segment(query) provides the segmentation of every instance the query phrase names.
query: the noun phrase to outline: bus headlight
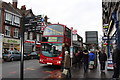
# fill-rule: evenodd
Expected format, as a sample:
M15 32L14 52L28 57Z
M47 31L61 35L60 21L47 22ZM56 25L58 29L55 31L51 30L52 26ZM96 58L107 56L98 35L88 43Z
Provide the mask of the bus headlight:
M40 59L41 62L44 62L42 61L44 60Z
M57 61L58 64L62 63L60 62L62 61Z

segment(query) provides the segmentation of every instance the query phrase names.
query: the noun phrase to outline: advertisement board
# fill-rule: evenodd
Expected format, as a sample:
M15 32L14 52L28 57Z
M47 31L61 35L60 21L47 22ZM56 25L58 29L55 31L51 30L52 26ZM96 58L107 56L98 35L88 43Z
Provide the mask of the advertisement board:
M86 43L90 44L94 43L92 44L98 44L98 32L96 31L86 31Z

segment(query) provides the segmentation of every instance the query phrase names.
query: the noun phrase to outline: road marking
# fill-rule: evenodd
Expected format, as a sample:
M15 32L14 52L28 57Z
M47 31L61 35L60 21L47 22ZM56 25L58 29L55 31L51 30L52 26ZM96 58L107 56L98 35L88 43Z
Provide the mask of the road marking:
M60 71L60 69L56 70L50 71L43 71L43 72L52 74L58 71Z
M31 68L26 68L23 70L35 70L37 69Z
M15 74L17 72L15 71L11 72L8 73L12 74Z

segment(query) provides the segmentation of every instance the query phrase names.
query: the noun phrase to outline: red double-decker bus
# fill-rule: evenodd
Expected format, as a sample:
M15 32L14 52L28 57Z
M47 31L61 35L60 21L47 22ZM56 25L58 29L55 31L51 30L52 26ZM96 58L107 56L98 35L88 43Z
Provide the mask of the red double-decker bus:
M64 51L68 50L67 51L71 50L70 49L71 43L71 30L67 27L65 25L59 24L51 24L47 26L46 26L43 33L42 37L41 48L40 58L39 63L45 64L56 65L61 65L62 63L62 61L64 57Z

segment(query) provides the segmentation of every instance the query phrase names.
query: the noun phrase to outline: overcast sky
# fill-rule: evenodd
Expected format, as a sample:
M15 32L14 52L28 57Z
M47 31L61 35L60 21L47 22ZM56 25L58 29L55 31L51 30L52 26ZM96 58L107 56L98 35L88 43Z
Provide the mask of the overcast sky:
M98 31L98 35L100 39L100 35L104 35L102 33L102 0L18 0L18 5L19 9L22 5L26 5L27 10L28 9L32 9L34 14L37 15L46 15L51 19L47 20L53 23L57 23L59 22L61 24L67 25L68 28L73 27L73 29L77 29L77 33L81 36L82 36L85 42L85 31ZM12 2L12 0L4 0L2 1L8 2Z

